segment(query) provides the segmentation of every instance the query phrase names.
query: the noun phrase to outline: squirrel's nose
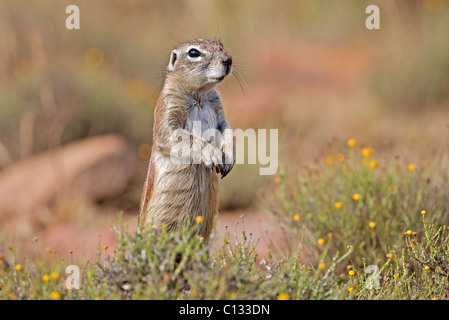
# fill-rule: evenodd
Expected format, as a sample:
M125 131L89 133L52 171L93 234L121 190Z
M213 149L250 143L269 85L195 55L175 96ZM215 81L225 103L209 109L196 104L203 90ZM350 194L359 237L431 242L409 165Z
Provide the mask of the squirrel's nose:
M232 64L232 57L229 56L227 57L226 58L222 60L222 64L227 67L231 66Z

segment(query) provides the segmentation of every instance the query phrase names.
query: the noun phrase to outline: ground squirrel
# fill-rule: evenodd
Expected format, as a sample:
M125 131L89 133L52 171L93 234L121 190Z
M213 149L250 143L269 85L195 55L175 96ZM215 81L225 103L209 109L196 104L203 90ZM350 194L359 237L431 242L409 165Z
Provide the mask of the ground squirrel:
M174 230L187 223L189 216L191 222L202 221L197 232L207 240L211 234L214 218L218 211L218 195L219 173L223 179L232 169L235 161L235 147L232 130L226 120L222 103L216 85L232 72L232 56L225 51L222 41L199 38L179 45L171 53L169 63L166 69L164 83L155 107L154 116L152 152L140 204L139 222L141 226L151 224L156 227L164 225L170 230ZM180 141L187 142L187 154L185 143L180 147Z

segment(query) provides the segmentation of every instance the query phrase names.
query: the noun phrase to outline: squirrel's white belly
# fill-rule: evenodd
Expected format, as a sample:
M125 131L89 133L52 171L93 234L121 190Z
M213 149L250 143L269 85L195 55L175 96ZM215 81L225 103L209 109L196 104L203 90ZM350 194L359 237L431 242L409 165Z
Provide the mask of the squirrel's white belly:
M213 106L209 103L205 103L200 106L196 104L192 105L188 110L188 115L186 123L184 129L195 135L200 137L209 142L213 140L210 138L214 137L214 144L218 147L217 140L217 134L218 120L216 112Z

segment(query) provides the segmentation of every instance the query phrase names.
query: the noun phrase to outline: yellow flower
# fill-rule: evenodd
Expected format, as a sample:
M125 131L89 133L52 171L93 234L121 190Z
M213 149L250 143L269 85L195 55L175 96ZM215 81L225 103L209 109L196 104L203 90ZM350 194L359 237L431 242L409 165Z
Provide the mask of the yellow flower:
M373 160L369 162L369 164L371 168L375 168L378 167L378 162L375 160Z
M169 281L171 277L169 273L164 273L163 277L163 281L166 282L168 282Z
M139 155L141 159L145 160L149 160L151 155L151 145L147 143L143 143L145 144L141 144L138 149L138 155Z
M333 156L329 155L325 158L325 162L329 165L332 165L334 163L334 159Z
M293 217L294 222L295 221L299 221L300 219L300 215L299 214L295 214Z
M337 161L342 162L344 162L345 158L344 154L339 153L338 155L337 153Z
M410 171L414 171L416 168L416 166L412 163L408 165L408 170Z
M438 298L436 297L432 297L431 300L438 300Z
M372 221L369 223L369 227L371 228L375 228L376 224L376 223Z
M146 82L140 79L136 78L132 80L131 80L126 84L125 88L128 95L132 98L136 100L142 100L151 98L153 94L152 89Z
M204 239L203 235L202 237L201 235L199 238L200 241L203 241Z
M349 294L351 292L353 288L351 287L349 287L348 290Z
M52 272L51 274L51 278L54 279L58 279L59 275L57 272Z
M361 152L364 157L367 158L371 157L372 153L372 149L370 148L365 147L361 149Z
M196 216L195 221L197 224L201 224L203 221L203 217L201 216Z
M399 278L399 275L398 274L394 274L393 276L395 279Z
M323 263L320 263L318 267L320 267L318 268L322 270L326 268L326 263L322 262Z
M341 201L337 201L335 204L335 208L340 209L343 207L343 203Z
M103 248L105 251L109 248L108 247L107 245L104 245Z
M97 300L102 300L102 298L98 296L94 299Z
M198 291L196 288L192 288L190 291L190 295L193 297L197 296L198 292Z
M393 258L393 254L389 253L385 255L387 256L386 257L389 259Z
M412 231L411 230L407 230L406 233L407 235L411 235L412 233Z
M61 294L57 291L53 291L51 294L51 298L54 300L58 300L61 299Z
M274 183L278 185L281 183L281 179L279 177L275 177L277 178L274 178Z
M333 233L331 232L330 231L327 235L328 238L332 238L333 237Z
M353 270L351 270L348 272L349 276L354 276L355 275L355 271Z
M288 293L282 293L278 295L277 300L290 300L290 297Z
M302 264L301 267L302 269L306 269L307 265L306 267L306 264Z
M102 51L100 49L96 48L90 48L85 51L84 56L84 61L86 65L92 68L97 68L103 64L104 60L104 55Z
M45 282L49 282L50 280L50 276L48 274L44 274L42 277L42 280Z
M426 213L426 210L422 210L421 213L422 215L426 215L427 211Z
M361 197L359 193L358 195L357 193L353 195L353 199L356 201L360 200Z
M354 139L350 139L347 141L347 145L350 147L354 147L356 144L356 140Z
M427 272L430 268L430 267L426 265L424 268Z
M317 241L317 242L319 245L323 245L325 243L325 239L323 238L319 238Z
M22 265L20 264L16 264L15 269L15 270L19 271L22 270Z

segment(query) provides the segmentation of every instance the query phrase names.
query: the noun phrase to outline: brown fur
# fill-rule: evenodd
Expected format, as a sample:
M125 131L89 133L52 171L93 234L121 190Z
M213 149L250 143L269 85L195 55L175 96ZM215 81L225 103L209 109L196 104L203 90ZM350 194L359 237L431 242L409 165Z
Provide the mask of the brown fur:
M223 177L232 170L235 157L235 149L232 137L226 135L219 146L212 141L206 141L201 137L193 134L192 125L195 121L201 121L202 131L210 128L222 131L230 128L225 118L222 103L218 92L214 89L216 84L231 72L231 56L225 51L221 42L214 40L196 39L192 41L181 44L172 51L163 86L154 111L153 146L146 179L141 199L139 218L139 225L153 224L156 228L165 224L169 230L175 230L187 223L188 216L193 223L196 216L202 216L203 220L198 232L207 240L213 228L213 222L218 210L218 173ZM170 139L172 132L183 128L182 137L190 141L190 146L200 146L209 152L192 152L192 159L196 162L187 164L173 162L170 158L170 150L177 142ZM202 57L191 56L192 49L199 51Z

